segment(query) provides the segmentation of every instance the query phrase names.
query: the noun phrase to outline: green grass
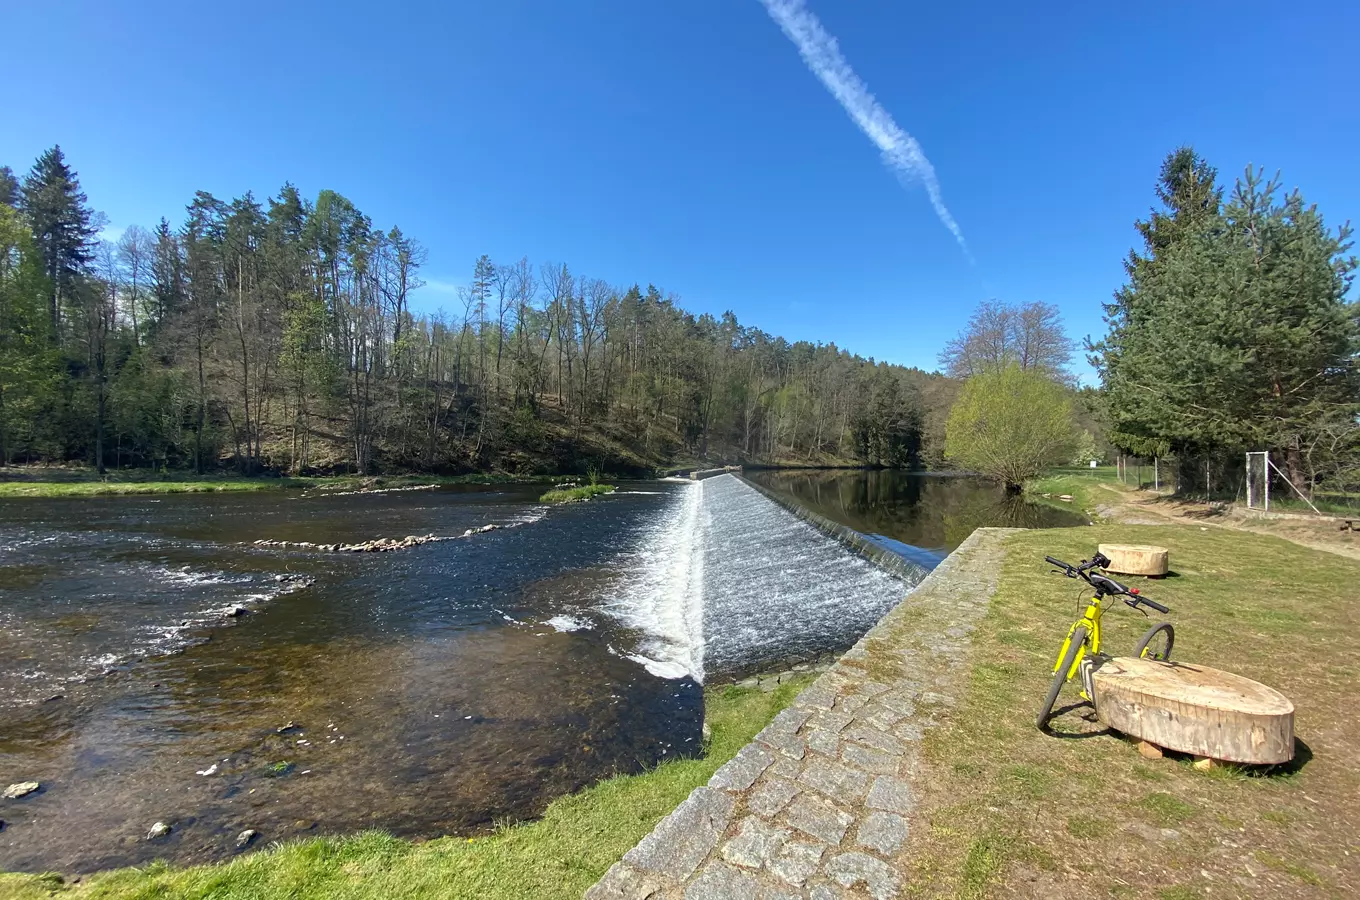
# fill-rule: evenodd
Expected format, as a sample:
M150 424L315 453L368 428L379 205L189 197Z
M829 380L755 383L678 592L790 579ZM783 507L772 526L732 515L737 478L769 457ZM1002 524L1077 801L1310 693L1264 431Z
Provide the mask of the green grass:
M609 493L615 490L614 486L602 484L591 484L583 486L552 490L540 496L540 502L547 503L564 503L589 500L593 497Z
M1360 683L1360 609L1347 587L1360 581L1360 563L1265 535L1192 525L1102 526L1022 532L1009 538L999 583L968 654L965 698L923 741L922 796L906 853L912 897L1034 895L1036 884L1079 884L1089 896L1118 895L1122 886L1138 885L1137 896L1199 897L1197 885L1231 885L1248 869L1257 872L1253 896L1348 896L1347 887L1360 882L1360 855L1355 854L1354 809L1360 806L1360 770L1352 748L1360 743L1360 723L1350 701ZM1227 766L1200 771L1176 753L1155 761L1141 758L1133 742L1103 729L1071 686L1060 696L1053 734L1041 734L1032 723L1065 630L1079 613L1083 595L1074 583L1048 575L1043 555L1077 560L1110 540L1170 547L1173 578L1136 581L1146 595L1167 605L1176 628L1175 659L1228 669L1277 688L1294 702L1300 746L1295 764L1276 768ZM1116 604L1103 620L1106 652L1127 655L1150 621ZM1099 865L1090 869L1089 844L1100 841Z
M306 839L248 854L226 864L177 868L161 864L98 874L69 885L52 876L0 875L0 900L35 900L55 896L83 900L146 900L169 897L191 900L320 900L324 898L441 898L474 900L580 898L583 892L662 818L752 738L780 710L812 679L812 675L783 684L772 692L732 686L707 690L705 700L712 737L704 758L675 760L639 775L619 776L552 803L538 821L507 827L482 838L443 838L418 844L375 831L347 837Z
M1046 502L1069 509L1076 509L1092 514L1096 505L1094 486L1099 483L1115 483L1117 479L1115 467L1101 467L1096 469L1062 468L1051 470L1043 476L1026 483L1024 490L1028 499ZM1063 501L1056 499L1062 495L1072 496L1072 501Z
M294 483L296 479L221 479L190 481L89 481L67 482L0 482L0 497L38 497L42 498L85 497L101 495L130 495L151 494L256 491L308 486Z
M94 496L280 490L374 490L434 484L442 486L551 483L570 476L526 476L495 473L479 473L453 476L430 475L293 477L264 476L248 477L226 475L197 478L147 472L118 472L102 477L79 471L73 473L62 470L38 474L31 470L18 473L9 480L0 480L0 498L17 497L53 498ZM9 473L0 469L0 478Z

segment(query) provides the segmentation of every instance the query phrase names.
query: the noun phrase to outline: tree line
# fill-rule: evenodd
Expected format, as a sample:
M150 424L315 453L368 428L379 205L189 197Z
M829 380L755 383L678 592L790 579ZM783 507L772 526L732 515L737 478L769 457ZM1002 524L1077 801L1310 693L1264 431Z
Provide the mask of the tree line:
M452 312L422 312L413 306L427 251L398 227L378 228L344 196L325 189L309 201L290 183L262 202L249 192L228 202L201 190L188 202L182 222L128 227L114 243L99 239L102 225L59 146L43 152L23 179L0 167L0 463L84 461L97 467L231 468L241 472L527 470L594 466L637 469L708 457L782 462L848 461L904 467L942 460L943 424L954 386L949 378L855 356L832 345L790 342L724 316L692 315L655 286L621 288L558 264L478 258Z

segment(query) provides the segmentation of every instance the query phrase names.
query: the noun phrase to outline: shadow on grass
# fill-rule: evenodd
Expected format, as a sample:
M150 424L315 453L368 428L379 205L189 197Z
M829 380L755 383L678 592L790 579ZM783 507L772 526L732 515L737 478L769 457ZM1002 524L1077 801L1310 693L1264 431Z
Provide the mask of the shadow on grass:
M1045 735L1064 740L1079 740L1116 735L1114 731L1108 727L1100 726L1096 719L1095 708L1089 701L1080 700L1061 707L1055 707L1044 731ZM1081 730L1057 730L1053 727L1056 720L1079 712L1079 720L1087 726L1094 726ZM1062 723L1066 726L1073 726L1073 719L1065 719Z

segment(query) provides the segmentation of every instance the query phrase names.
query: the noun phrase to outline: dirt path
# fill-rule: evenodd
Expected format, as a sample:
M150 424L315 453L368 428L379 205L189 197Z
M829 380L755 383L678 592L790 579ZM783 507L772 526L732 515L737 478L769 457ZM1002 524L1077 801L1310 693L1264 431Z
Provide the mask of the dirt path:
M1173 499L1146 491L1130 490L1107 484L1096 484L1092 491L1096 514L1105 520L1120 524L1158 525L1170 523L1210 526L1279 537L1305 547L1360 561L1360 532L1339 530L1343 519L1295 515L1272 517L1249 514L1237 507L1223 508L1206 503ZM1354 522L1360 529L1360 518Z

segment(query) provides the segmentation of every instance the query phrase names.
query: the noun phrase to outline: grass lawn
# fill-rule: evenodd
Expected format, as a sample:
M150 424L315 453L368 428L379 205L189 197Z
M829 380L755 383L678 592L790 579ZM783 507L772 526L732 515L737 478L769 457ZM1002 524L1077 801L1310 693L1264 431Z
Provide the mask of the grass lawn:
M302 489L331 490L380 489L419 485L479 485L550 482L567 476L521 476L491 473L452 476L430 475L293 477L260 476L246 477L228 475L198 478L188 475L181 477L150 472L115 472L101 478L90 471L50 470L14 470L10 480L0 480L0 497L86 497L90 496ZM0 469L0 477L11 475L10 471Z
M605 484L592 484L583 486L552 490L540 496L540 502L547 503L564 503L588 500L596 496L610 493L615 490L614 486Z
M1028 532L1012 536L998 591L973 641L968 693L951 718L925 736L920 818L914 822L907 866L913 897L1150 897L1166 900L1229 897L1360 897L1360 720L1354 712L1354 692L1360 684L1360 652L1355 638L1360 619L1360 563L1267 536L1192 525L1106 526ZM1294 764L1270 771L1228 767L1197 771L1186 758L1143 759L1131 742L1103 731L1070 685L1059 701L1054 735L1041 734L1032 724L1065 629L1077 616L1085 595L1075 582L1046 574L1045 553L1074 562L1089 555L1101 539L1169 546L1174 577L1140 583L1148 596L1171 607L1177 635L1173 658L1232 670L1280 689L1295 702L1299 751ZM1115 603L1104 618L1106 650L1128 653L1151 620Z
M618 777L552 803L539 821L504 828L491 836L470 839L450 837L417 844L375 832L344 838L307 839L248 854L226 864L178 869L162 865L102 873L68 885L55 876L0 875L0 899L29 900L51 897L127 900L170 897L221 900L306 900L310 898L424 898L483 900L534 898L569 898L575 900L663 817L743 746L812 679L811 675L781 685L773 692L730 686L706 690L707 717L713 733L705 758L677 760L640 775Z
M1096 485L1101 483L1118 484L1117 470L1112 465L1095 469L1071 467L1050 470L1039 478L1032 480L1025 485L1026 498L1040 502L1049 502L1069 509L1074 507L1092 515L1100 500ZM1056 499L1064 494L1073 497L1072 502L1063 502Z

